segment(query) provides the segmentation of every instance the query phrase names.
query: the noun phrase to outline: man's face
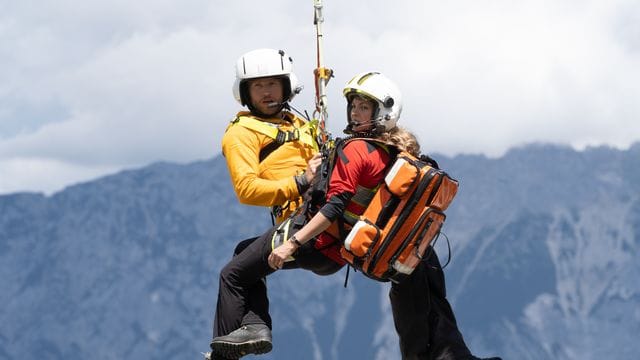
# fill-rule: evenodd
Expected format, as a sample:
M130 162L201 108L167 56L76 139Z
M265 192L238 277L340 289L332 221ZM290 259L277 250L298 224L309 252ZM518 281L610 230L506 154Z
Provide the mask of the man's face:
M252 105L259 111L264 114L270 115L274 115L280 110L280 105L283 101L283 90L282 79L275 77L267 77L265 78L253 79L249 81L248 90Z

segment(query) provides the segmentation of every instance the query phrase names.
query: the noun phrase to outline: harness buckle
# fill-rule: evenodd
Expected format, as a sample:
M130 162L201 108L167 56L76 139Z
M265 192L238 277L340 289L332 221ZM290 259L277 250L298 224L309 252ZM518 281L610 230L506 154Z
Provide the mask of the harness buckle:
M289 132L289 141L296 141L300 139L300 133L299 128L295 128L294 130Z

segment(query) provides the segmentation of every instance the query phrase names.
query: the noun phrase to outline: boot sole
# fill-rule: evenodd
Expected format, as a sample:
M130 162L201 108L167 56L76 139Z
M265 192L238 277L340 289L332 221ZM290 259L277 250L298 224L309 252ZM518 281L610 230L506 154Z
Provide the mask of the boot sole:
M234 358L236 359L249 354L262 354L270 352L272 349L272 343L267 340L259 340L250 342L236 343L220 341L216 341L211 343L212 350L218 354L230 358Z

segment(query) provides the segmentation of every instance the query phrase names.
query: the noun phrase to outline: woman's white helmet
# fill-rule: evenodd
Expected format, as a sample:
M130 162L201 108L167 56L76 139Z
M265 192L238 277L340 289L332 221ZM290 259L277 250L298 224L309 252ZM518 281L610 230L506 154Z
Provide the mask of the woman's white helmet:
M258 49L246 53L237 60L236 67L236 79L233 86L233 93L236 100L242 105L250 106L249 96L246 84L247 80L266 77L281 77L285 80L283 83L284 97L283 101L288 102L303 89L296 76L293 72L293 60L283 50L265 49Z
M373 122L375 126L373 130L377 133L386 132L396 127L397 122L400 116L402 109L402 95L395 83L379 72L365 72L357 75L350 80L344 87L343 93L349 105L353 96L358 95L363 95L375 101L377 105L373 115ZM350 123L344 131L349 132L352 126L350 116L350 111L348 110L347 116Z

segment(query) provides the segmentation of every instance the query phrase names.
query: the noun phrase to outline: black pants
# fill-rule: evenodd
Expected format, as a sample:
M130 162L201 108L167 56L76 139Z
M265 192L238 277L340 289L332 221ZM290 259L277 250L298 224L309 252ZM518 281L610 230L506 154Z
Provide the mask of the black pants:
M435 252L431 251L430 256L423 260L410 276L399 284L393 283L389 294L396 331L399 335L401 353L403 360L449 360L470 359L471 355L458 328L456 320L451 307L446 297L445 281L443 272Z
M443 273L434 251L430 256L419 265L408 279L399 284L393 284L389 293L396 330L399 336L402 359L420 360L435 359L439 360L468 359L471 355L457 327L456 321L446 296ZM237 246L232 259L221 271L216 312L213 329L213 337L225 335L247 324L264 324L272 328L265 277L274 272L268 265L267 259L272 250L271 243L272 229L261 237L245 240ZM342 267L315 249L311 241L304 244L294 255L296 261L286 262L283 269L291 269L300 268L309 270L319 275L329 275L335 273Z
M237 246L232 259L222 270L220 274L218 299L213 329L213 337L226 335L244 325L251 324L265 324L271 328L271 322L265 277L275 272L268 264L268 257L272 250L271 239L275 227L260 237L246 240L242 242ZM294 261L286 262L282 269L291 269L300 268L309 270L319 275L330 275L341 269L342 265L338 264L321 253L314 248L314 240L306 243L296 251Z

